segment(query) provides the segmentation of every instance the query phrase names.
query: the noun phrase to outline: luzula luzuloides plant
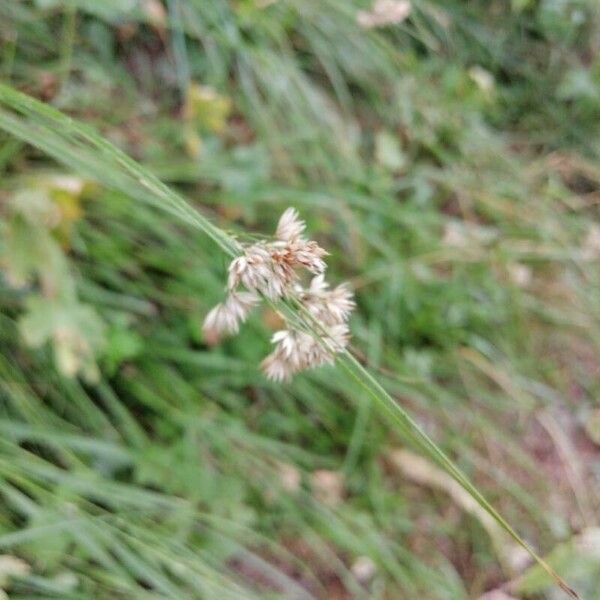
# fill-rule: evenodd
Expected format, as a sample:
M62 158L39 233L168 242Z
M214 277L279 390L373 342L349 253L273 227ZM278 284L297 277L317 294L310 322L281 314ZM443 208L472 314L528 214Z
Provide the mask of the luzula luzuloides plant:
M205 233L230 257L236 257L233 280L238 297L228 311L228 326L213 330L227 333L235 330L247 315L247 303L256 304L262 292L270 301L269 290L278 289L260 278L254 280L243 278L251 283L246 292L237 291L238 284L247 285L241 277L254 253L261 254L256 247L263 247L269 258L262 254L268 270L251 269L271 278L280 269L273 266L275 262L287 262L290 269L281 267L291 279L282 290L282 297L289 301L290 309L284 312L294 336L302 332L322 330L323 316L336 311L311 308L302 294L325 290L324 281L318 279L306 290L297 290L299 269L311 267L317 276L324 272L323 253L315 257L317 244L296 246L285 242L288 237L300 241L304 226L294 213L288 215L282 224L284 239L278 239L272 243L243 247L201 215L178 194L159 180L151 173L90 128L38 101L0 83L0 129L39 148L74 169L136 199L159 207ZM338 354L340 368L374 403L391 421L407 443L413 444L450 475L516 542L520 544L571 598L579 597L552 568L511 526L483 495L476 486L381 385L349 352L343 351ZM282 338L288 339L288 333L277 335L275 342L285 358L290 351ZM312 255L312 260L308 265L298 261L307 257L300 248ZM289 376L293 371L286 363L284 373ZM295 248L294 259L285 252ZM220 324L225 317L213 316ZM338 292L352 302L351 295ZM327 337L318 336L324 344ZM255 301L245 294L255 295ZM243 316L230 317L237 312ZM271 256L275 250L282 253ZM284 310L287 302L281 302Z
M335 354L345 349L349 340L348 319L355 305L352 292L345 283L331 290L323 275L327 265L323 259L328 253L314 241L308 240L302 236L306 226L294 208L288 208L280 217L273 241L256 243L243 246L243 254L232 261L229 267L226 300L214 307L206 316L203 329L206 340L216 341L224 335L237 333L253 307L259 303L261 295L273 302L285 298L294 300L304 308L314 324L315 334L296 328L292 322L286 321L287 328L275 333L271 340L276 349L263 360L260 366L267 377L276 381L288 380L295 372L308 368L333 363ZM301 282L302 269L314 275L307 288Z

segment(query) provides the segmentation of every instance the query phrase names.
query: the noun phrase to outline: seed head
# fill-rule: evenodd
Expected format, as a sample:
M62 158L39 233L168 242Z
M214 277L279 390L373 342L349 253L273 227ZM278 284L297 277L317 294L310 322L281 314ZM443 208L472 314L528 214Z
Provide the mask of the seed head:
M322 275L318 275L312 279L311 283L308 289L301 293L301 298L304 305L315 319L327 325L332 325L346 322L355 306L352 292L347 283L341 284L332 290L327 289L330 288Z
M349 342L349 329L346 323L355 305L352 293L346 283L330 290L323 274L326 268L324 258L328 253L314 241L307 240L302 237L305 225L294 208L288 208L279 219L274 241L257 243L245 246L242 254L230 263L227 283L228 295L225 301L214 307L205 318L203 329L206 341L214 343L223 335L238 333L240 324L247 318L249 311L259 302L259 293L273 301L286 297L293 297L300 301L315 321L315 334L289 327L275 333L271 341L275 346L274 351L262 361L261 368L268 378L275 381L289 380L294 373L307 368L333 363L335 354L344 350ZM308 289L301 287L299 271L305 269L316 275L312 280ZM239 291L240 285L250 291Z
M306 227L304 221L300 220L297 210L291 207L284 211L278 223L275 236L278 240L289 242L299 239Z
M241 283L247 288L251 290L261 290L269 280L272 274L270 266L271 261L269 249L265 245L258 243L245 248L243 255L233 260L229 267L228 289L233 290Z
M223 303L217 304L207 315L204 321L203 328L203 332L206 340L215 343L225 334L229 335L238 333L240 324L245 321L252 308L259 302L259 298L255 293L241 291L239 292L231 292Z

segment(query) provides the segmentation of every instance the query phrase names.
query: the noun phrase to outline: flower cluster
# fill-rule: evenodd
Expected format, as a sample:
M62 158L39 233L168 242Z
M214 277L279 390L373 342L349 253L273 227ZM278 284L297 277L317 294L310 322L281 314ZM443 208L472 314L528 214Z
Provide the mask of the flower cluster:
M305 223L299 219L296 209L288 208L280 218L273 241L264 241L244 246L242 255L234 259L229 267L226 299L211 310L205 318L203 329L205 339L215 343L221 336L237 333L253 307L259 303L261 295L273 301L291 297L301 303L308 315L316 335L294 328L289 322L286 329L276 332L271 339L276 349L263 360L260 366L267 377L276 381L286 380L300 370L333 362L335 353L342 351L347 346L349 339L348 319L355 305L352 292L345 283L331 290L324 278L326 251L315 242L304 238ZM302 286L301 271L312 273L313 277L308 287Z

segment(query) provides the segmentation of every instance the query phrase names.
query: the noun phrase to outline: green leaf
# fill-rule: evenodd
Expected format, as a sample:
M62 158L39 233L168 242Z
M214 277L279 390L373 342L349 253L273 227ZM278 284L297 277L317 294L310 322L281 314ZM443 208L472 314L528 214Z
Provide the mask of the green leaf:
M113 374L122 363L137 356L143 348L143 341L139 334L123 325L112 326L107 337L107 344L104 353L104 360L109 374Z

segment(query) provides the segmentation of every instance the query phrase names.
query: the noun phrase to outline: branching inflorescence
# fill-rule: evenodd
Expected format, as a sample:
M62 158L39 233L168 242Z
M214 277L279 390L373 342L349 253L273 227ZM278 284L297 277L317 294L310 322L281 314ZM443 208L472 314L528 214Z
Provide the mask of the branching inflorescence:
M203 328L205 339L215 341L224 335L236 334L250 312L260 301L261 295L271 301L286 299L300 303L309 318L312 331L302 330L286 320L286 329L278 331L273 335L271 340L276 349L261 362L261 368L268 378L277 381L287 380L295 373L304 369L334 362L334 355L346 348L349 340L348 318L355 306L352 292L346 283L331 289L323 276L327 266L323 259L328 253L315 242L302 237L306 226L294 208L288 208L280 218L274 239L243 246L243 254L232 261L229 267L226 299L214 307L206 316ZM301 275L303 270L314 275L307 288L302 285Z

